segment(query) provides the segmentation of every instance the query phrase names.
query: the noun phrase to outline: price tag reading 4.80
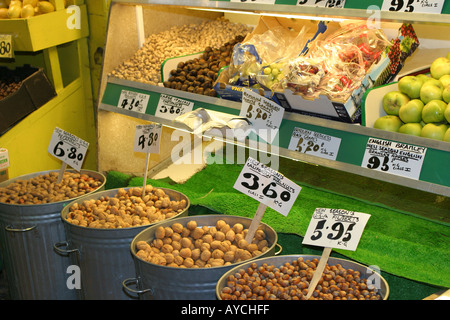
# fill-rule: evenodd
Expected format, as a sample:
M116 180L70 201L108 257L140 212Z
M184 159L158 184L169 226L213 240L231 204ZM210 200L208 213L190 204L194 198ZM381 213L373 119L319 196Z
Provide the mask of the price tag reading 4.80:
M59 128L55 128L50 142L48 148L48 152L54 156L78 171L80 171L83 162L89 145L89 143Z
M369 214L339 209L317 208L314 213L307 230L302 243L317 246L336 248L355 251L356 249L365 226L370 216Z
M151 124L147 125L140 125L136 126L134 145L134 151L138 152L151 153L158 154L159 152L160 140L162 128L161 124Z
M284 215L287 216L301 189L300 187L276 171L260 163L252 158L248 158L248 159L235 183L234 188L266 205L271 208Z

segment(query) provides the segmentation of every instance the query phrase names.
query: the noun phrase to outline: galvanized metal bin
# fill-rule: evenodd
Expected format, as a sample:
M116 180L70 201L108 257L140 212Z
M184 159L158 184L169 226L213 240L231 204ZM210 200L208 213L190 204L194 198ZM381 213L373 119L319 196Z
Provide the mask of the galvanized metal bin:
M221 276L216 285L216 293L217 299L222 300L220 294L225 286L227 281L228 276L236 273L241 269L245 269L249 267L251 263L255 263L258 267L266 263L269 265L273 265L276 267L283 265L285 263L289 263L301 257L305 260L311 260L315 258L319 260L322 257L315 255L283 255L275 257L269 257L257 259L253 261L244 263L231 269ZM385 279L378 273L374 270L366 266L353 261L338 258L330 257L327 262L328 265L333 266L339 264L346 269L352 269L355 271L359 271L362 279L366 279L370 278L372 282L377 289L383 300L387 300L389 295L389 286Z
M182 268L163 266L150 263L143 260L136 256L137 251L136 246L137 242L142 241L150 241L154 239L156 228L162 226L164 227L169 226L176 222L185 226L189 221L195 220L198 226L214 226L219 219L223 220L229 224L241 223L246 229L250 226L252 219L244 217L223 215L205 215L179 218L172 221L164 222L146 229L139 233L133 240L130 247L136 267L136 272L137 278L130 278L123 281L123 285L126 290L142 299L167 300L215 300L215 292L216 284L220 277L239 263L235 263L230 265L217 267L203 268ZM262 227L266 234L266 239L270 245L269 250L251 260L261 257L273 256L281 251L275 252L277 246L278 236L274 229L262 222ZM131 284L138 289L131 289Z
M76 293L67 287L66 282L69 275L67 269L71 263L67 256L61 256L53 250L53 244L66 238L64 227L60 217L61 211L67 204L75 199L45 204L27 205L0 203L0 245L3 262L10 292L10 298L16 300L22 299L31 300L62 299L69 300L76 299ZM60 170L51 170L20 176L0 183L0 187L5 187L17 180L26 180L44 174ZM97 172L88 170L80 171L102 181L100 188L90 193L91 194L103 189L106 181L105 176Z
M94 300L128 300L136 298L124 291L121 284L124 279L135 272L133 260L129 250L130 244L134 237L140 232L150 225L143 226L117 229L104 229L84 227L72 224L65 219L68 215L70 206L76 203L81 203L86 200L99 198L105 196L111 197L117 194L118 189L113 189L100 192L94 195L87 197L83 197L71 203L64 208L60 214L66 228L67 241L55 244L55 249L61 253L69 255L73 265L78 265L81 275L81 287L77 291L79 299ZM190 204L189 200L184 194L170 189L160 188L168 194L171 200L179 201L183 199L186 200L186 208L181 212L166 221L182 216L187 215ZM131 188L123 188L127 190Z

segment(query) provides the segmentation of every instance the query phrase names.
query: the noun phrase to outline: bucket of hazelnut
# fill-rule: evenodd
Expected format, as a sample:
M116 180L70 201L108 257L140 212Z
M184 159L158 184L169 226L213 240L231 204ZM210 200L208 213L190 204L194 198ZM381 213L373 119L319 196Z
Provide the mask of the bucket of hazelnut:
M277 254L276 249L278 237L275 231L265 223L261 223L250 244L245 240L245 236L251 223L252 219L244 217L225 215L213 215L189 216L160 223L146 229L137 235L131 243L131 251L134 259L139 280L139 290L129 290L128 284L136 279L129 279L124 282L124 289L139 294L141 299L186 299L195 300L200 299L215 300L215 285L224 272L245 261Z
M230 270L219 279L216 288L217 298L221 300L305 300L308 293L308 287L321 256L309 255L284 255L286 256L269 257L256 260L242 264ZM310 300L387 300L389 293L389 286L383 277L373 269L355 262L339 258L329 257L321 278L315 288Z

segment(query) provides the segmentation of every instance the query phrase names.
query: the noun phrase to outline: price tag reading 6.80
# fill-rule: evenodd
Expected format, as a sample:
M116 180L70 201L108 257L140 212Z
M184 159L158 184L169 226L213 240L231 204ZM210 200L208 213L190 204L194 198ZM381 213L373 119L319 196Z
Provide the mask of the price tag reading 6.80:
M309 225L303 241L304 244L308 244L318 246L344 249L349 250L356 250L358 244L362 233L370 215L368 214L338 209L333 209L317 208L314 213Z
M249 158L235 183L234 188L268 206L286 216L289 212L299 193L302 188L297 185L276 171L266 166L251 158Z
M83 161L89 145L87 142L59 128L55 128L50 143L48 147L48 152L70 166L80 172Z

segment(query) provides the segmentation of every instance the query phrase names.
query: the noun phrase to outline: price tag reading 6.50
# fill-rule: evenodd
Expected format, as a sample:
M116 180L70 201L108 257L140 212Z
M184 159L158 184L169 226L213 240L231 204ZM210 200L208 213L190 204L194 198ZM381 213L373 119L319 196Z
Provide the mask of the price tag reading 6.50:
M80 171L83 162L89 145L89 143L59 128L55 128L50 142L48 148L48 152L54 156L78 171Z
M276 171L260 163L252 158L249 158L235 183L234 188L268 206L280 213L287 216L301 189L300 187Z
M356 249L365 226L370 216L369 214L337 209L317 208L313 215L302 243L317 246L345 249L354 251Z

